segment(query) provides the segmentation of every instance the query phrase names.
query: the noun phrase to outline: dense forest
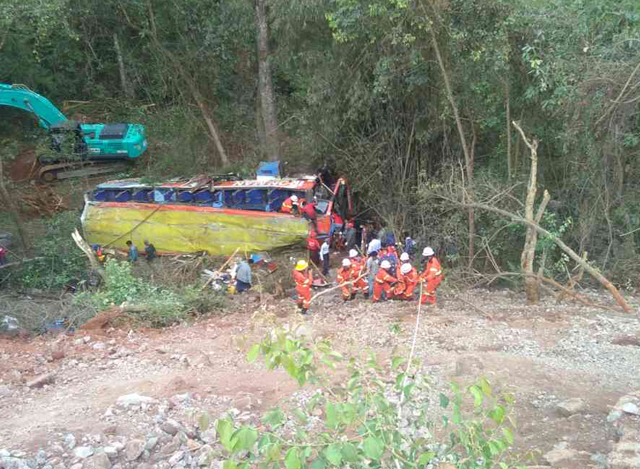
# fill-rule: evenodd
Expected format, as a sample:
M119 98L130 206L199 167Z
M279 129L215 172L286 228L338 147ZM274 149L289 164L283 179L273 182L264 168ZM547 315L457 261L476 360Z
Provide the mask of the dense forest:
M139 172L163 176L232 170L249 172L261 159L282 160L291 171L315 169L326 165L347 176L357 197L360 219L376 219L400 233L408 231L421 241L446 249L453 245L463 258L458 262L476 272L518 271L526 228L482 207L486 206L523 214L531 166L531 143L535 143L538 161L537 203L546 189L551 197L539 223L621 286L636 287L640 260L640 3L636 0L170 0L0 0L0 83L22 83L58 104L69 116L77 112L95 120L140 122L147 126L150 150ZM34 134L33 118L15 110L0 107L0 141L27 144ZM543 237L536 242L550 276L567 277L576 265L553 243Z

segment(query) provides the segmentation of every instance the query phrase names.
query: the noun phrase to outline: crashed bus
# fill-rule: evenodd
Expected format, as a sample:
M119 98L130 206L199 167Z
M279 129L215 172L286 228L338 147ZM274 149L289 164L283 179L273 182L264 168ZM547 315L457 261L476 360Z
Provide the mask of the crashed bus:
M283 201L293 195L306 200L316 200L317 230L318 237L329 236L333 230L333 214L337 213L341 218L346 219L352 216L352 202L346 180L339 178L330 188L317 176L287 178L259 176L255 179L241 179L233 176L217 177L199 176L189 179L175 179L160 183L148 184L139 179L128 179L103 182L85 194L85 204L81 219L85 237L90 244L126 249L126 241L131 240L136 246L142 246L144 240L149 240L161 254L171 254L205 252L211 255L229 255L235 252L259 252L303 244L312 229L312 224L300 216L279 212Z

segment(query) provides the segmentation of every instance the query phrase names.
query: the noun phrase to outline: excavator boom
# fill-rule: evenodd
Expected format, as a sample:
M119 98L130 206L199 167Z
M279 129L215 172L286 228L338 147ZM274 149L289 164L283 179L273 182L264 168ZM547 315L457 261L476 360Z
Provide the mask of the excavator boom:
M66 116L60 111L46 98L32 91L24 85L12 85L0 83L0 105L8 106L24 110L34 114L38 119L39 125L46 130L50 129L52 125L62 122L67 121Z

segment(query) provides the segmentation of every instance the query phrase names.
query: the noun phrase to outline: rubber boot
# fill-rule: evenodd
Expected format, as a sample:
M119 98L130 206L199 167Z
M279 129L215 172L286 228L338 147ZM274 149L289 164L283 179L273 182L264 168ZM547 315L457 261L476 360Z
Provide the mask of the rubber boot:
M365 292L363 295L364 295L364 299L369 299L369 292Z
M354 300L356 297L356 293L352 293L350 297L350 300Z

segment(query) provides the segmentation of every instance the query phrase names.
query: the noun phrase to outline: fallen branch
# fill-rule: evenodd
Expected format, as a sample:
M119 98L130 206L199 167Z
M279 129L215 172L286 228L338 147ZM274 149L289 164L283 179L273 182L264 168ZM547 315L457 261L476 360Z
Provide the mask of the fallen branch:
M92 270L98 273L103 280L105 280L105 273L97 259L93 250L86 242L79 233L77 229L72 233L72 237L77 246L82 250L88 259L90 263Z
M338 285L322 291L313 296L310 300L310 304L312 302L318 297L325 294L340 288L345 285L351 285L364 277L369 273L365 272L355 279Z
M0 266L0 269L2 269L17 265L21 265L22 264L45 259L44 257L35 257L37 258L26 259L24 260L11 262Z

